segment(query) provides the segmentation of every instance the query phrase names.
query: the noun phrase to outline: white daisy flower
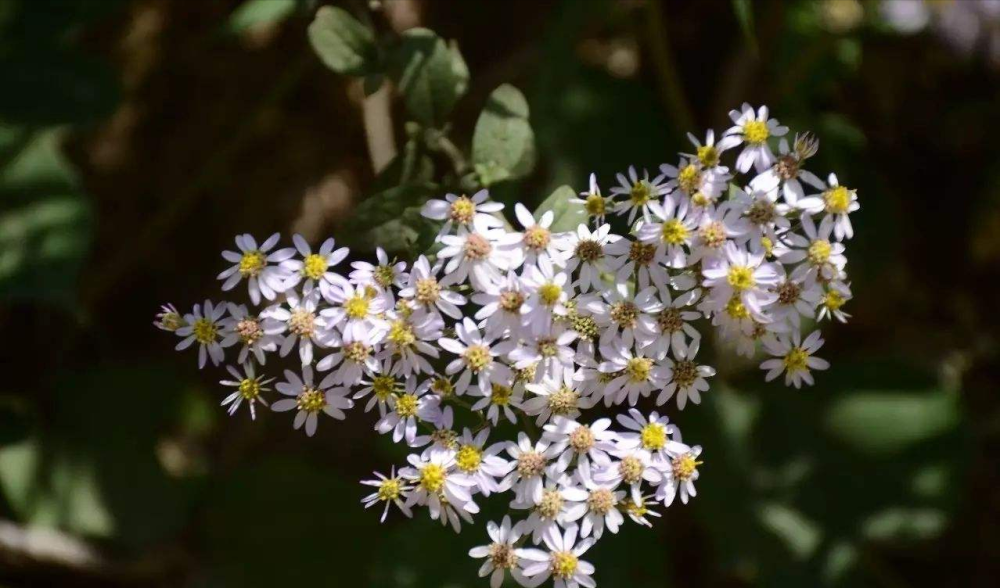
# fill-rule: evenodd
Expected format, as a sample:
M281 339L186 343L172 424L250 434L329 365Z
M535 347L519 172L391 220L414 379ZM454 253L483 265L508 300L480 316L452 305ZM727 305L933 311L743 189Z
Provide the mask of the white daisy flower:
M549 463L552 455L548 443L542 441L532 444L527 434L519 431L517 443L507 441L506 450L515 463L513 469L500 484L504 487L513 489L516 501L522 503L538 503L542 497L544 476L557 474L554 467Z
M484 396L472 406L472 410L480 411L486 409L486 419L496 426L501 416L505 417L512 424L518 421L513 409L521 410L524 390L524 382L514 381L511 386L497 382L492 382L490 389L487 393L480 392L477 388L473 388L471 394Z
M751 188L766 191L770 191L781 187L782 197L787 204L793 207L799 207L799 202L804 196L803 181L817 189L824 190L825 186L822 181L816 175L802 167L806 159L813 156L818 150L818 141L808 134L800 136L796 134L794 151L790 151L787 139L782 138L779 143L779 154L774 165L756 176L750 183Z
M675 434L677 428L669 422L669 418L665 415L660 415L655 411L651 412L648 417L633 407L627 414L618 414L615 420L627 430L619 434L618 448L623 449L641 448L657 458L666 459L668 449L672 444L671 436Z
M347 396L349 389L344 387L332 388L333 384L328 377L315 386L313 370L310 365L302 365L302 378L290 370L284 370L285 381L278 383L275 388L282 394L292 397L272 402L271 409L276 412L283 412L298 409L293 424L295 429L302 428L304 423L307 436L313 436L317 428L318 414L323 412L337 420L343 420L346 416L343 411L353 407L353 403Z
M691 252L687 260L687 265L692 265L702 260L713 261L723 255L724 247L729 240L738 238L746 234L750 229L749 223L742 215L742 209L731 201L727 201L716 207L710 207L704 210L699 221L698 229L690 245Z
M442 267L440 263L432 267L425 256L421 255L413 265L408 276L406 287L399 291L399 296L412 301L416 308L417 319L424 313L443 314L459 321L463 316L461 311L458 307L466 304L466 298L462 295L444 288L439 282L436 277Z
M509 271L505 277L485 289L472 295L472 302L481 307L475 314L475 318L483 327L487 335L497 337L508 335L516 335L520 332L522 324L523 305L527 297L520 280L513 271Z
M630 349L633 345L644 347L651 342L656 330L653 314L659 312L661 304L657 297L657 289L653 286L647 287L639 291L634 295L630 294L628 284L618 282L614 287L603 289L602 294L604 299L594 297L582 302L582 308L592 316L602 331L599 342L602 347L621 345Z
M204 368L207 359L211 358L214 365L219 365L224 360L224 350L220 343L220 335L223 327L221 321L227 307L222 303L215 305L209 300L205 300L203 307L195 303L192 313L186 314L183 318L184 326L179 326L174 332L183 339L174 348L179 351L186 349L197 341L199 345L198 363L199 369Z
M391 373L406 376L423 373L433 373L433 368L425 356L437 359L440 355L437 347L433 345L442 335L444 321L439 313L426 313L419 317L412 314L407 318L402 312L390 311L387 316L388 330L382 342L384 347L378 358L391 358L395 361Z
M545 376L557 379L561 377L564 371L572 372L574 368L574 359L575 353L571 345L578 337L577 332L569 329L561 323L554 323L549 333L533 336L528 336L521 340L520 344L510 352L508 359L515 369L522 370L534 366L536 373L536 381Z
M604 287L602 274L609 272L608 259L605 250L606 245L620 240L621 236L610 233L611 227L607 224L602 224L592 232L585 224L580 224L575 232L569 233L565 242L567 257L565 271L571 275L575 272L578 278L572 285L584 293L591 289L600 290Z
M577 468L575 474L581 485L589 493L586 501L587 511L580 521L580 535L585 538L592 535L595 540L601 538L605 528L616 535L625 518L618 506L623 503L627 494L625 491L615 490L615 485L608 483L600 483L594 480L589 462L583 460Z
M769 256L772 252L773 248L779 241L778 232L783 233L790 228L791 223L785 215L789 212L789 205L777 203L777 190L765 191L751 189L749 193L736 187L732 201L738 207L742 209L744 217L748 222L748 231L739 237L739 241L748 243L750 249L754 252L762 252Z
M761 369L768 370L764 381L771 381L778 377L781 373L785 371L785 383L800 388L802 381L809 385L813 385L814 381L810 370L825 370L830 366L827 361L813 355L825 344L819 331L814 331L802 341L799 332L793 331L790 337L786 335L779 335L764 339L763 344L766 351L776 358L767 360L760 364Z
M725 190L731 177L726 167L704 168L696 158L682 156L677 167L666 163L659 166L662 176L669 179L664 186L669 190L673 190L671 197L680 201L686 201L698 198L714 202Z
M827 215L817 228L810 215L803 213L800 218L805 237L794 233L787 233L784 237L791 248L777 257L780 262L787 265L803 262L792 271L791 279L801 281L815 277L821 277L826 280L839 279L847 262L844 253L846 249L843 243L831 242L830 237L833 229L834 217Z
M169 332L174 332L178 329L186 325L185 320L173 304L169 304L161 305L161 310L156 315L153 324L160 329Z
M251 301L256 305L260 303L261 295L271 301L281 292L286 289L285 282L290 276L290 272L278 265L292 257L296 250L287 248L268 253L278 242L280 238L279 233L275 233L258 247L256 240L249 234L238 235L234 240L240 252L224 251L221 256L233 265L218 275L216 279L223 280L222 291L230 291L245 277L248 281L248 289Z
M362 503L366 509L381 502L385 503L380 522L385 522L391 504L395 506L408 517L412 517L412 510L404 503L411 488L403 478L396 476L394 465L388 478L379 472L373 472L376 479L362 480L361 484L376 488L376 491L364 497Z
M531 532L533 543L540 543L544 534L568 525L578 520L585 515L587 510L586 501L588 495L587 491L572 484L572 480L566 479L567 484L561 484L550 478L544 483L541 499L536 502L525 502L515 501L510 504L510 508L530 511L524 522L525 533Z
M828 178L829 186L820 181L818 188L823 191L820 195L807 197L798 201L797 207L811 214L825 213L824 222L828 218L832 218L833 234L839 242L853 237L853 227L849 217L850 213L857 211L860 207L857 198L857 192L840 185L836 175L831 173Z
M524 402L523 409L528 415L537 416L536 422L539 426L548 421L551 416L560 416L568 418L577 418L580 414L580 410L591 408L598 399L587 396L582 397L575 388L575 373L571 368L562 372L561 377L545 376L539 384L526 384L525 388L537 396Z
M698 162L703 168L708 169L719 167L721 160L721 155L724 150L716 142L715 133L713 129L707 129L704 143L698 139L695 135L689 132L687 136L689 140L695 147L695 153L691 154L685 154L698 160Z
M425 451L436 449L457 451L459 434L454 429L454 414L451 406L446 406L438 411L431 425L433 428L428 434L416 436L408 443L410 447L418 448L430 445ZM435 398L431 401L440 408L440 400Z
M660 297L661 305L660 309L654 316L655 324L652 341L649 342L649 348L655 357L662 359L673 349L675 353L679 349L683 349L688 345L688 341L700 340L701 334L689 323L702 317L702 313L689 308L700 298L701 290L696 287L680 294L675 298L670 295L668 286L660 289Z
M653 389L662 386L669 372L652 357L647 357L644 350L634 352L622 346L612 347L601 347L601 354L605 361L600 364L598 369L602 374L615 374L604 389L604 401L607 406L627 401L631 407L637 404L639 397L648 397Z
M468 428L464 428L462 436L457 440L455 459L457 469L474 480L476 489L487 497L492 493L506 491L499 481L504 478L515 465L499 456L506 446L504 442L494 443L487 448L486 444L490 431L487 426L474 435Z
M242 375L234 366L226 366L227 371L232 375L233 380L223 380L219 382L224 386L237 388L222 401L221 406L228 406L227 413L233 415L245 400L248 405L252 420L255 420L256 413L255 406L258 402L267 408L268 404L260 394L271 390L267 385L275 378L264 378L255 374L253 363L246 363L242 365L243 371Z
M842 306L852 298L852 294L848 284L838 281L832 281L827 284L825 292L822 296L817 317L817 320L821 321L827 318L834 318L842 323L846 323L850 315L841 310Z
M623 484L628 487L632 499L638 503L641 499L641 486L644 481L656 486L662 479L663 473L655 466L651 451L638 447L624 448L613 450L612 455L619 459L612 461L609 466L594 473L594 480L603 484L607 484L615 488Z
M521 558L533 562L524 566L523 573L531 579L535 585L553 576L555 588L596 588L596 583L591 576L596 571L592 563L579 559L594 543L594 538L588 538L577 541L578 525L572 524L562 534L557 527L552 529L543 537L547 552L539 549L531 548L522 550Z
M503 583L505 572L509 572L517 583L527 586L531 582L522 574L520 555L522 550L516 546L523 535L521 521L512 527L510 517L505 515L499 527L494 521L487 522L487 531L491 541L490 545L485 545L472 548L469 552L470 557L486 560L479 570L479 577L490 576L490 588L499 588Z
M346 283L339 288L329 290L329 296L323 296L333 307L323 309L320 313L326 324L339 328L344 341L356 341L375 346L384 338L389 328L389 323L382 318L391 305L390 301L384 293L361 286L356 288L354 284Z
M694 339L689 346L674 347L674 360L668 358L664 360L665 365L669 371L667 378L667 384L655 401L657 405L662 405L668 402L676 393L678 409L683 410L688 400L695 404L700 404L701 394L710 388L706 378L716 375L716 370L710 366L696 364L694 359L700 347L700 339Z
M644 169L641 178L633 165L628 168L628 177L620 173L615 176L620 185L611 189L612 198L620 195L626 198L614 204L613 211L619 215L628 214L627 221L631 225L636 218L637 214L641 212L642 217L645 221L649 222L649 204L658 201L669 192L662 174L650 180L648 171Z
M439 406L440 401L437 397L426 395L427 388L416 387L416 378L412 376L406 379L403 389L391 394L388 400L389 412L377 421L374 429L381 434L392 433L393 442L398 443L404 439L408 444L412 444L416 438L418 421L434 423L439 420L441 413Z
M246 306L227 303L229 316L220 322L224 330L224 337L220 344L225 348L240 343L242 344L237 361L244 364L251 353L259 364L264 365L266 361L266 353L275 352L282 341L281 334L286 330L286 325L269 315L267 309L259 315L251 315Z
M550 444L550 452L555 460L557 472L565 472L575 457L579 466L592 461L599 467L606 467L611 461L608 453L617 448L618 434L610 429L611 420L607 418L598 419L590 425L584 425L571 418L557 415L544 427L542 439Z
M533 265L526 266L521 277L523 286L528 295L523 305L524 321L525 326L530 333L538 335L549 332L554 316L565 316L567 312L566 303L571 298L572 290L567 273L555 271L554 267L543 258L537 266Z
M495 337L484 337L474 322L466 316L461 323L456 324L455 329L459 340L443 337L438 340L438 345L445 350L458 356L447 365L445 370L448 375L461 374L455 385L455 390L458 395L464 394L468 389L473 377L476 376L476 386L483 395L491 388L492 381L509 382L513 375L508 367L497 358L512 351L514 343L510 341L494 343Z
M476 219L471 230L460 229L457 235L446 235L441 237L442 249L437 253L438 259L446 263L441 285L461 284L468 281L476 291L485 291L489 286L498 282L506 271L514 267L519 256L513 249L520 237L514 233L508 233L502 228L490 228L481 221Z
M639 289L644 289L654 285L667 283L669 276L664 266L670 261L667 257L666 250L653 243L646 243L623 238L606 246L605 251L609 257L607 265L608 269L615 272L615 283L622 284L628 282L636 275Z
M650 207L656 222L644 223L637 231L638 240L646 244L655 244L657 248L655 258L664 260L665 265L672 268L684 268L687 264L687 251L690 247L699 227L698 216L692 212L686 199L679 202L671 195L666 198L662 206L658 203Z
M779 322L786 322L795 329L800 329L802 316L812 318L815 314L824 297L823 290L814 279L807 279L803 281L796 281L789 278L782 267L780 281L772 288L777 297L774 303L766 309L772 320Z
M656 489L655 498L666 506L670 506L679 492L682 504L687 504L690 498L697 495L694 483L699 477L698 467L704 463L697 460L703 449L699 446L688 446L676 439L672 448L672 459Z
M362 387L353 395L353 399L358 400L371 395L364 408L364 412L368 412L377 405L379 410L380 417L385 417L390 399L401 387L398 377L392 374L391 360L385 359L382 363L379 373L371 376L369 381L362 379L358 384Z
M653 497L644 495L638 500L633 500L631 496L626 496L622 503L621 509L626 513L633 522L648 527L652 528L652 523L649 519L650 516L659 518L663 514L649 509L649 507L657 504Z
M567 237L563 234L553 233L550 229L555 217L554 212L550 210L543 213L537 221L531 212L522 203L517 203L514 208L516 218L524 229L524 233L513 233L520 238L519 251L523 253L514 264L513 267L518 267L522 264L537 264L539 257L547 258L550 263L557 266L565 266L564 243Z
M591 173L589 177L589 191L579 193L580 198L571 198L567 201L574 204L579 204L583 206L589 218L595 222L595 226L604 224L607 212L612 205L611 198L602 195L594 173Z
M311 286L317 286L325 298L333 288L340 288L347 282L342 276L331 269L345 259L349 253L349 248L343 247L335 250L335 239L327 238L321 245L317 252L313 253L310 244L300 235L296 233L293 237L293 244L301 259L290 258L281 263L281 267L287 270L288 276L285 282L286 289L294 287L303 281Z
M338 384L353 387L360 383L363 377L372 375L378 372L380 368L378 359L374 353L374 347L362 341L343 341L338 350L324 357L316 363L316 369L320 371L328 371L337 369L328 376Z
M407 281L406 262L391 260L382 247L376 247L376 257L378 265L363 261L355 261L350 264L353 269L349 275L349 280L360 286L372 285L385 293L391 298L392 288L401 289Z
M708 297L699 308L708 311L718 312L724 309L731 299L737 297L755 320L766 322L768 319L763 309L777 298L773 291L780 278L780 269L777 264L765 262L763 252L753 253L728 241L724 249L724 256L717 258L714 262L703 266L702 273L705 279L701 284L710 290Z
M489 194L488 190L484 189L474 194L471 198L464 195L446 194L445 200L433 199L426 202L421 211L422 216L435 220L446 221L439 232L438 237L451 233L453 227L471 229L477 219L487 227L501 227L503 223L495 214L501 212L504 204L488 200Z
M777 119L769 119L769 111L767 106L762 106L755 112L749 104L744 103L740 111L733 110L729 113L734 125L726 131L719 143L719 148L725 150L743 144L744 148L737 159L736 168L740 173L747 173L753 166L759 171L764 171L775 163L775 157L768 144L768 139L772 137L781 137L788 133L788 128L779 124Z
M409 507L416 505L426 505L433 520L448 516L443 512L447 506L472 514L479 513L479 506L473 501L470 489L476 483L470 478L456 470L454 452L438 450L433 450L422 455L412 454L408 456L407 460L411 467L400 469L400 476L408 480L413 486L405 504Z
M341 339L335 330L327 328L326 322L318 316L319 292L306 283L301 295L293 291L286 293L286 308L282 306L274 306L267 309L262 315L284 323L285 333L279 351L281 357L287 356L298 342L301 364L312 364L315 345L325 346L338 345Z

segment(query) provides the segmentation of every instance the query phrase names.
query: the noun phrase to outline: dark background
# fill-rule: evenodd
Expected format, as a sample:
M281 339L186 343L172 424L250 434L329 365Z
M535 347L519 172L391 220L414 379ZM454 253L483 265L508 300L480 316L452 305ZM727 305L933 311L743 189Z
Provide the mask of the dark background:
M467 548L484 543L487 514L458 537L420 513L413 522L361 510L359 478L402 462L404 452L371 432L372 417L356 409L345 422L323 421L313 440L292 429L288 416L265 413L253 425L244 410L230 420L220 407L222 370L197 370L193 353L175 354L175 339L150 325L159 304L172 301L183 310L207 297L219 299L220 252L237 233L301 232L317 244L325 234L348 239L352 207L374 184L358 83L325 69L310 47L305 32L316 6L307 2L242 10L238 1L155 0L70 2L0 0L0 586L334 586L483 587ZM858 190L861 206L848 252L854 294L849 325L823 325L832 368L805 391L763 384L761 370L718 349L711 361L720 371L702 405L671 415L705 451L698 497L690 506L673 505L651 530L630 525L589 553L601 587L806 586L996 586L1000 578L1000 416L997 358L1000 240L1000 10L993 4L964 1L921 4L928 21L917 28L885 16L901 12L882 2L402 1L389 3L380 19L399 30L419 24L457 42L472 72L471 87L454 112L454 135L465 148L488 93L503 81L520 87L529 101L540 163L524 182L497 188L503 198L537 204L560 183L583 189L592 170L606 185L630 163L653 168L686 148L685 131L725 130L727 111L745 101L764 104L795 131L812 130L823 142L811 169ZM395 140L404 141L399 104L393 104ZM340 4L361 13L366 3Z

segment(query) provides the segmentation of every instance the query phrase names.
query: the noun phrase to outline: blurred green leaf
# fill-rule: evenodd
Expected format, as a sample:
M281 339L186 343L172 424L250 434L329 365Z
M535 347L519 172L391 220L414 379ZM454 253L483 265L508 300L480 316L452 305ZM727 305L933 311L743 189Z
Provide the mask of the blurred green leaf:
M558 188L538 206L534 213L536 221L547 211L551 211L555 214L550 230L556 232L575 231L580 224L585 224L587 220L586 212L581 204L569 202L572 199L577 198L577 192L569 186L564 185Z
M91 123L107 117L114 111L120 96L120 85L115 71L104 61L92 58L80 52L47 47L37 48L26 48L0 56L0 79L4 79L4 91L0 93L0 121L43 126L67 124Z
M529 107L522 93L517 88L505 83L492 92L475 126L472 153L476 169L481 171L482 185L489 185L503 179L517 179L528 175L534 168L536 157L534 134L529 121Z
M826 429L843 443L861 453L877 457L882 457L900 453L915 444L933 439L953 429L959 421L959 409L956 397L940 390L933 390L925 393L860 391L841 396L834 401L825 417Z
M278 22L294 13L299 0L247 0L233 11L226 23L227 30L232 33L239 33L256 26L266 24Z
M354 209L350 226L352 231L365 231L399 217L402 210L408 207L422 204L436 189L436 185L428 182L423 184L408 184L395 187L373 195L364 200Z
M358 21L346 11L338 7L324 6L319 9L313 21L308 28L308 34L311 44L323 63L336 72L349 75L363 75L377 70L377 50L372 31Z
M456 45L447 43L432 31L420 27L403 32L399 47L395 51L392 58L392 70L408 112L412 118L423 125L437 127L442 126L456 103L467 91L469 80L469 71Z
M748 46L754 54L758 53L757 41L754 28L753 11L753 3L749 0L732 0L732 4L734 13Z
M67 304L74 300L76 277L88 249L92 230L92 216L90 205L79 190L74 172L59 152L57 132L48 131L30 135L15 152L8 154L7 164L0 169L0 287L0 298L42 299Z

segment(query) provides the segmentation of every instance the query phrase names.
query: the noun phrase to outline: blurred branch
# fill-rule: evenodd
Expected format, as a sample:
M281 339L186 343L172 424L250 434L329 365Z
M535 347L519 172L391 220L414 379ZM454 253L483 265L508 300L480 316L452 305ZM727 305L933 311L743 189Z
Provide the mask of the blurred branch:
M664 23L664 13L661 0L649 0L646 5L648 13L645 18L646 24L646 39L656 74L659 89L668 111L679 129L694 129L693 115L686 99L676 67L674 56L669 44L669 39L666 27Z

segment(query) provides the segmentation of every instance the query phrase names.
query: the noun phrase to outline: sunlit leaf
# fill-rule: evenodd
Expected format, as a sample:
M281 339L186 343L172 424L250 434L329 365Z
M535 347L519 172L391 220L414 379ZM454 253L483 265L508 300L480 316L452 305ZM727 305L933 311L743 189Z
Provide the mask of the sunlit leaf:
M467 91L469 80L469 71L458 49L454 44L450 45L431 31L423 28L415 28L404 32L399 46L392 57L392 70L408 112L413 120L428 126L442 126L456 103Z
M517 179L528 175L534 168L536 156L535 139L529 120L529 107L522 93L517 88L505 83L492 92L476 124L473 139L473 160L478 169L489 170L496 168L504 171L503 175L492 170L482 183L488 185L500 179Z
M555 232L575 231L580 224L585 224L587 220L586 212L581 204L569 202L572 199L577 198L577 193L569 186L562 186L557 189L539 205L534 214L536 220L540 219L541 215L548 211L552 211L555 215L550 230Z
M227 31L234 33L238 33L257 26L275 23L280 21L292 14L295 10L298 0L247 0L232 12L226 24Z

